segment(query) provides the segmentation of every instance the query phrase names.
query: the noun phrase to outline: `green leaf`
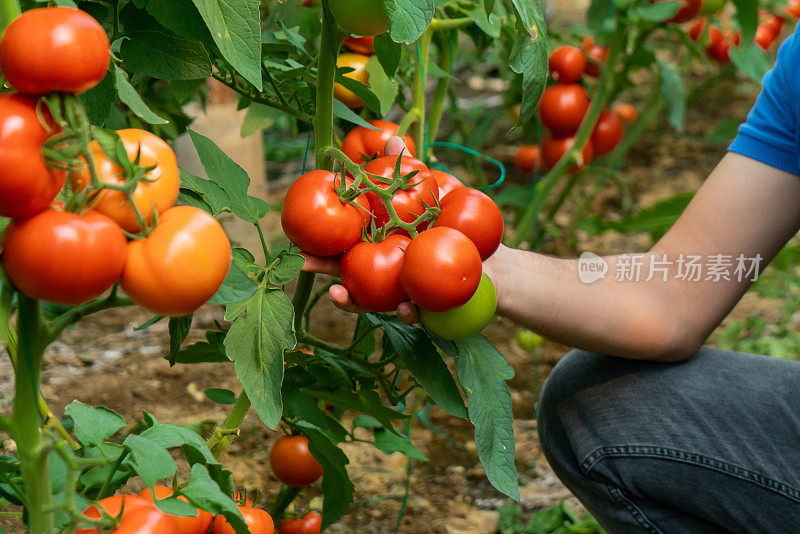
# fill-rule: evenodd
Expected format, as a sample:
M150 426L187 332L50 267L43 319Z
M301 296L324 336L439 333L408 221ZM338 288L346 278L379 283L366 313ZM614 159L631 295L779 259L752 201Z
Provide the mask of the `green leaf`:
M64 413L74 421L74 430L79 442L85 445L97 445L109 438L125 426L125 421L119 414L103 406L93 407L74 400L66 408Z
M146 122L152 124L166 124L168 121L154 113L144 102L136 90L129 82L126 73L115 64L114 69L115 82L119 98L125 104L140 118Z
M257 285L237 264L232 262L227 276L222 285L215 295L207 302L210 304L228 304L242 301L253 295L258 289Z
M766 53L751 42L745 41L745 45L730 48L730 57L734 65L751 79L760 84L764 76L770 68L770 61Z
M213 402L220 404L227 405L231 405L235 404L236 400L236 396L233 391L227 389L217 388L210 388L205 391L205 395Z
M744 43L752 43L755 37L757 26L759 22L759 6L760 2L757 0L732 0L736 8L736 19L741 32L741 41ZM735 48L730 51L733 52Z
M660 1L653 4L636 8L635 12L642 20L650 22L662 22L674 16L682 5L681 2L675 1Z
M103 126L110 115L112 109L117 101L117 94L114 82L114 74L109 70L99 84L79 95L79 97L87 113L90 123L96 126Z
M300 273L305 263L305 259L300 255L286 251L282 251L279 256L279 262L269 271L267 276L268 282L274 286L280 287L296 279Z
M374 37L375 54L385 73L389 78L393 78L399 65L402 53L401 45L390 38L388 32Z
M520 0L512 0L517 16L518 23L528 30L529 34L522 32L517 36L511 51L510 66L513 71L522 75L522 85L523 93L518 124L528 123L532 119L545 88L548 74L547 33L544 15L544 5L543 0L524 1Z
M120 53L127 68L138 75L144 75L167 80L189 80L205 78L211 75L211 62L206 50L201 42L176 35L152 21L150 25L137 25L136 30L129 34L130 38L123 41Z
M275 429L280 421L282 411L281 392L284 364L283 355L284 351L293 349L296 343L293 327L293 307L282 290L258 290L250 299L230 305L226 308L225 319L232 323L225 340L226 353L234 361L236 374L261 420L271 429Z
M586 23L589 28L595 32L603 31L607 20L614 17L615 9L614 0L592 0L587 11L586 19Z
M382 424L386 428L396 433L390 419L404 419L410 416L389 408L383 405L379 396L373 390L364 390L356 394L341 389L333 392L310 390L304 392L323 401L343 409L349 409L364 414L368 414L372 416Z
M184 192L188 191L198 196L206 206L210 209L209 213L215 217L224 212L231 211L231 201L225 190L213 181L199 177L181 168L180 175L181 190Z
M170 357L175 356L179 351L181 346L188 335L191 328L193 315L189 315L180 317L170 317L169 322L168 329L170 337ZM170 362L174 365L174 360Z
M175 363L189 364L227 362L231 360L226 356L224 344L225 332L217 331L208 331L206 334L207 341L203 342L198 342L188 346L171 356Z
M249 530L235 502L221 490L217 483L213 480L207 467L201 464L193 464L189 483L181 490L181 494L187 498L192 504L215 515L223 514L237 534L249 534Z
M366 71L369 76L369 86L373 94L378 98L379 104L379 113L383 116L389 112L394 103L399 91L399 86L392 78L388 77L377 57L378 56L372 56L366 66Z
M455 364L460 383L467 397L469 417L475 428L475 441L479 458L490 482L496 489L513 499L519 500L518 477L514 462L515 446L511 395L506 381L514 377L513 367L508 366L503 355L482 335L477 336L455 343ZM451 344L444 344L443 348L452 352Z
M200 160L209 179L221 188L228 196L230 210L236 215L247 222L256 223L269 212L269 205L264 200L248 195L250 179L246 172L236 163L231 159L210 139L189 129L190 136L199 156Z
M241 75L260 91L262 87L261 68L261 32L260 23L259 0L192 0L203 19L222 55Z
M155 18L158 22L173 32L184 37L202 42L207 45L211 45L213 41L209 32L199 12L191 0L171 0L167 2L156 0L149 0L145 8L149 14Z
M122 444L129 450L129 454L125 461L139 476L148 488L152 488L158 480L172 476L176 472L177 467L169 451L158 443L136 434L128 436Z
M252 103L248 106L241 128L241 137L247 137L265 129L272 127L276 123L278 112L272 108L262 104Z
M395 317L372 314L368 314L369 319L383 328L390 342L414 377L430 396L432 400L450 414L462 418L468 414L456 384L450 372L431 341L422 329L407 325Z
M428 462L427 456L414 446L409 437L405 436L400 436L382 429L374 430L375 446L385 454L391 454L396 452L400 452L410 458Z
M183 517L194 517L198 516L197 508L193 505L185 501L179 500L175 494L164 499L159 500L155 502L158 509L168 514Z
M337 71L335 79L336 82L352 92L363 101L366 107L380 114L380 102L378 98L371 90L369 86L359 81L346 76L347 73L342 73L347 69L343 68ZM348 68L348 72L352 70Z
M309 449L314 457L323 467L322 489L324 497L322 516L322 531L339 519L353 502L354 486L347 473L346 466L349 462L345 453L332 442L327 435L309 423L300 420L298 424L309 440Z
M334 117L338 118L357 125L367 127L371 129L372 127L365 119L351 110L343 103L337 99L334 99L333 104L333 111Z
M682 131L685 123L686 103L686 94L683 79L678 69L673 64L658 60L658 64L660 73L660 88L661 94L664 100L667 112L667 119L670 125L678 131Z
M682 193L660 201L631 217L616 221L602 221L595 218L588 218L580 224L582 230L595 235L611 229L624 234L644 232L650 233L654 240L658 239L672 226L688 205L693 195L692 193Z
M389 20L389 34L392 40L399 43L413 43L423 34L430 24L433 18L435 7L435 0L382 0Z
M207 464L217 464L217 462L208 448L204 439L195 432L187 428L167 423L161 423L157 422L152 426L143 431L140 436L156 443L165 449L169 449L179 447L190 447L199 453Z

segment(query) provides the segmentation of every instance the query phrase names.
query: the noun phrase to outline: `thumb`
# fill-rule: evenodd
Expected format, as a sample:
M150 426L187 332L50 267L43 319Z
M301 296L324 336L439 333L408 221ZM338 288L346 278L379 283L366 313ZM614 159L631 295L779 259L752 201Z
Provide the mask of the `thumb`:
M409 151L406 145L404 140L400 137L394 136L389 139L386 144L384 151L385 155L397 155L401 154L410 155Z

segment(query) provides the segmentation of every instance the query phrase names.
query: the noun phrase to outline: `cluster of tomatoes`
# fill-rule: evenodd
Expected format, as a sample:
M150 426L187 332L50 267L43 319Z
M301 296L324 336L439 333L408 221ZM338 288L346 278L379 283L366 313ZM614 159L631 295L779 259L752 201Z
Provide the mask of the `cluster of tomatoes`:
M105 76L110 58L109 41L102 27L88 13L68 7L48 7L26 11L9 25L0 41L0 69L6 80L17 92L0 94L0 216L14 219L4 234L2 264L7 275L18 290L34 298L66 305L82 304L103 294L117 282L132 299L154 312L166 315L187 315L215 294L227 275L230 263L230 244L220 224L206 212L189 206L173 207L179 194L179 171L173 150L161 139L148 131L128 129L117 132L128 158L127 166L109 157L97 141L92 141L85 153L63 165L54 164L44 159L52 139L65 138L71 125L56 119L41 102L41 96L62 93L69 102L77 102L74 96L93 87ZM31 46L31 35L36 35L36 46Z
M398 131L398 125L384 121L371 121L374 129L358 126L346 136L341 150L351 161L364 167L358 177L345 177L327 171L316 170L299 177L287 192L282 209L282 226L289 239L303 251L316 256L340 256L340 278L356 304L375 312L390 312L409 299L419 305L422 323L440 337L452 340L468 337L482 330L494 315L496 304L494 289L488 277L482 275L482 262L498 248L504 232L503 216L496 204L482 192L465 186L455 177L445 172L430 169L414 157L415 147L409 136L405 139L409 155L384 155L385 142Z
M561 46L555 49L549 59L549 71L554 84L545 89L539 104L539 115L541 122L550 133L541 140L541 147L534 145L523 145L516 151L515 164L520 171L527 173L533 172L536 168L551 169L574 145L575 136L591 105L590 97L584 87L579 83L584 74L596 77L599 73L599 64L605 62L608 52L607 47L595 44L590 36L584 41L582 49L571 46ZM571 169L577 170L588 164L594 157L608 154L614 150L624 137L624 122L635 121L636 111L630 104L620 103L612 111L606 110L602 111L596 123L589 140L583 147L580 162Z
M138 494L118 494L101 500L87 508L84 513L87 519L100 520L104 515L114 518L116 527L111 534L132 534L144 532L143 527L147 527L146 532L164 534L234 534L234 529L223 515L215 516L199 508L195 516L178 516L165 513L156 507L155 502L168 498L174 494L173 488L157 484L152 492L148 487ZM270 452L270 464L277 479L285 485L296 488L306 487L317 481L323 475L323 468L309 451L308 440L304 435L279 437ZM273 520L268 512L255 506L252 500L237 493L234 498L251 534L273 534L275 529ZM322 519L318 513L310 511L302 517L283 519L278 526L278 534L320 534ZM75 534L100 534L100 529L76 529ZM178 500L189 502L185 497L179 495Z
M739 45L741 41L741 33L728 30L721 30L718 26L709 23L708 17L701 17L694 22L689 29L688 34L691 39L696 42L701 40L708 26L708 35L705 49L708 56L718 63L724 65L730 63L730 57L729 53L731 48ZM761 11L762 22L758 25L754 41L756 45L766 51L772 47L783 28L785 21L783 15ZM795 8L787 7L787 15L791 12L795 12L794 18L800 17L800 1L798 1Z

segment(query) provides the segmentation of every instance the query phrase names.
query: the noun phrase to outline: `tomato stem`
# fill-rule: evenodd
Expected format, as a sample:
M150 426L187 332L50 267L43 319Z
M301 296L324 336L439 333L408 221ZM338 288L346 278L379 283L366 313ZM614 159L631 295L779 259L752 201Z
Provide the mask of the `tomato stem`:
M415 64L413 88L413 108L417 114L416 128L414 137L417 147L420 147L420 153L425 154L426 138L426 101L425 84L429 61L430 44L432 39L433 31L430 26L417 41L417 53L413 55L415 59Z
M231 411L223 422L217 427L207 443L208 446L217 461L219 460L235 437L243 421L251 406L251 403L246 393L242 391L236 401Z
M281 489L274 503L270 510L270 515L277 524L283 515L286 509L293 501L300 492L302 488L293 487L282 484Z
M436 140L442 115L444 110L446 98L450 87L451 77L445 77L438 80L428 120L428 138L432 140ZM448 73L451 73L453 62L453 57L457 50L458 44L457 33L451 30L444 32L437 32L436 37L436 41L439 49L441 61L441 69ZM425 147L426 150L419 152L424 155L420 157L427 163L432 155L432 151Z

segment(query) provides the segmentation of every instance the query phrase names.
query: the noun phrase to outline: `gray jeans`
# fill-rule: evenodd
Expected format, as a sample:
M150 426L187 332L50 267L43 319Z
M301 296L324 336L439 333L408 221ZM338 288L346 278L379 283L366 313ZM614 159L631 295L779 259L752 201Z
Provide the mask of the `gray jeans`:
M672 364L633 361L579 351L570 352L553 370L540 394L539 431L544 452L555 473L609 532L682 534L727 532L784 534L800 532L800 363L761 356L703 349L687 362Z

